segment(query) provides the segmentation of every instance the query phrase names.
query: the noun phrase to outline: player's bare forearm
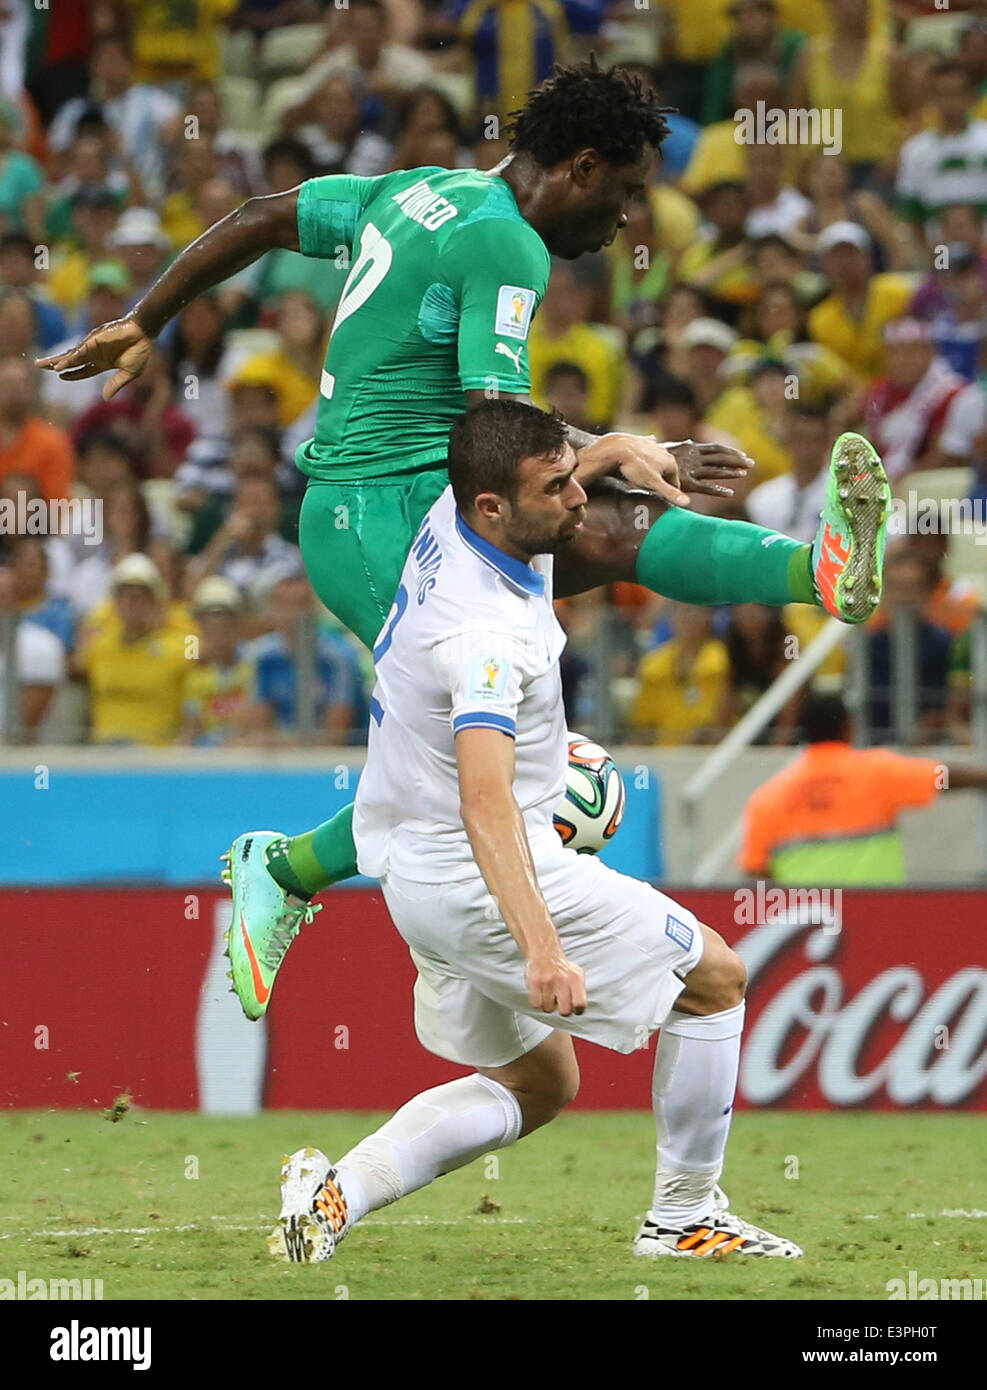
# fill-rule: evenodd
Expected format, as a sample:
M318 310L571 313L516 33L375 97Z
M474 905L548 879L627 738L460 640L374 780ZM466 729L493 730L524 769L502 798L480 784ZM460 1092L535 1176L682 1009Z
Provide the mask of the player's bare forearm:
M653 436L642 436L617 431L599 437L566 424L568 437L577 453L576 478L584 488L591 491L605 479L619 481L623 486L651 492L672 506L690 506L689 492L731 497L734 491L728 484L730 480L743 478L755 462L741 451L730 446L716 443L697 443L691 440L663 444ZM468 406L472 408L489 399L485 391L471 390L466 393ZM511 398L530 406L536 404L529 395L517 394Z
M181 253L135 306L133 314L147 336L154 338L170 320L195 298L251 264L266 252L275 249L298 250L297 211L297 188L280 194L252 198L206 231Z
M547 1013L557 1012L562 1016L583 1013L587 1003L583 970L567 959L537 881L522 814L513 793L514 757L513 742L497 730L477 728L461 731L456 738L462 816L479 869L500 913L525 958L525 978L530 1004Z
M459 775L461 812L476 862L500 912L526 959L536 952L558 944L558 937L539 888L522 815L513 793L513 742L506 735L490 729L471 729L457 735L456 746Z
M107 401L142 373L153 351L153 341L162 328L198 295L222 282L272 249L298 250L297 215L297 188L281 194L252 199L204 233L176 258L128 315L95 328L76 346L37 361L37 365L69 381L83 380L113 370L101 393Z

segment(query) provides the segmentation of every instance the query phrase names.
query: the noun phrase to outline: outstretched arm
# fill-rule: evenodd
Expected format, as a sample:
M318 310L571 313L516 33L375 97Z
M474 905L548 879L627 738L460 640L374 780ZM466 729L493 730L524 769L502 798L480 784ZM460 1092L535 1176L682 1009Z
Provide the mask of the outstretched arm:
M101 393L107 401L143 370L151 351L152 342L166 324L199 295L227 279L272 249L299 250L297 211L298 188L280 194L252 198L208 230L184 250L162 274L128 315L94 329L77 347L55 356L39 359L37 365L74 381L117 368Z
M568 438L577 452L578 464L576 476L582 486L591 488L603 478L623 479L625 484L656 494L670 505L690 506L688 493L702 493L720 496L733 496L733 489L726 485L729 480L744 477L754 465L754 460L730 446L713 443L696 443L690 440L662 444L653 436L642 436L619 432L597 436L567 425ZM473 389L466 392L468 406L473 407L490 398L488 391ZM532 405L536 404L527 393L510 393L513 399Z
M957 766L949 765L948 770L948 779L943 786L943 790L987 790L987 766Z

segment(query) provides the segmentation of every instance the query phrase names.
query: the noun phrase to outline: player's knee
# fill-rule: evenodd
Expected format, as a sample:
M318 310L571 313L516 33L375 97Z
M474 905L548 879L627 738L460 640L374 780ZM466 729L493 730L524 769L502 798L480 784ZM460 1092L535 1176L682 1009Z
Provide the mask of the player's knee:
M745 964L738 954L731 949L727 948L722 969L722 991L723 997L722 1010L736 1007L744 1000L747 984L747 973Z
M578 1094L580 1077L575 1057L557 1059L556 1064L540 1073L535 1082L527 1088L519 1097L524 1117L524 1133L547 1124L559 1114Z
M546 1120L553 1118L575 1099L579 1089L580 1076L575 1058L570 1056L559 1060L558 1064L542 1078L537 1097L537 1103L546 1116Z
M706 947L700 964L688 978L687 988L676 1007L700 1015L719 1013L736 1007L744 1000L747 983L747 972L743 961L716 932L704 927Z
M578 1094L580 1083L580 1075L574 1056L560 1075L555 1098L558 1106L557 1113L573 1102Z

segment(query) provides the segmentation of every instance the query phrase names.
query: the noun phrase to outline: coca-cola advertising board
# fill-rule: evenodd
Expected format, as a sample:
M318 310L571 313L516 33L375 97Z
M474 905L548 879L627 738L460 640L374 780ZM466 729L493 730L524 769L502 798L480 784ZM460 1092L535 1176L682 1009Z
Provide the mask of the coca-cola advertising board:
M316 1109L389 1109L421 1089L460 1073L422 1050L414 1036L411 994L415 971L377 892L341 889L326 895L326 909L296 942L281 972L267 1021L248 1024L229 990L221 939L229 920L229 896L209 890L0 890L0 915L5 924L5 978L0 1010L0 1094L6 1107L105 1106L125 1090L139 1106L247 1114L261 1107ZM837 917L793 905L745 904L737 893L682 890L676 896L741 952L751 977L737 1106L986 1109L987 1105L987 896L981 891L847 891ZM650 1108L651 1047L625 1057L579 1043L582 1084L577 1108Z

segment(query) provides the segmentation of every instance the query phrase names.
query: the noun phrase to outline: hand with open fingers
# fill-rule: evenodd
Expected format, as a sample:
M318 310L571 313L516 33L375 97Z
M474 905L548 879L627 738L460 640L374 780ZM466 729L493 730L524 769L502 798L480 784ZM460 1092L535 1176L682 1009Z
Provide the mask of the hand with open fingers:
M680 485L678 463L674 456L653 437L624 434L606 436L615 442L619 452L615 461L620 475L634 486L654 493L675 506L690 506L689 498Z
M688 492L719 496L734 496L734 489L721 484L721 480L743 479L755 466L755 461L742 451L720 443L701 443L687 441L664 443L663 447L672 454L678 463L680 485Z
M537 953L528 958L526 966L526 979L530 1004L547 1013L558 1012L563 1018L573 1014L580 1015L585 1011L587 1000L584 972L581 967L569 961L559 945L551 949Z
M577 478L582 484L604 474L617 472L633 486L660 496L671 505L690 506L689 498L679 485L678 465L673 455L652 436L641 436L613 431L579 450Z
M65 352L37 360L35 365L55 372L63 379L71 381L85 379L114 368L114 374L103 387L102 398L107 401L142 372L151 354L153 344L132 314L124 318L106 323L90 332L79 345Z

